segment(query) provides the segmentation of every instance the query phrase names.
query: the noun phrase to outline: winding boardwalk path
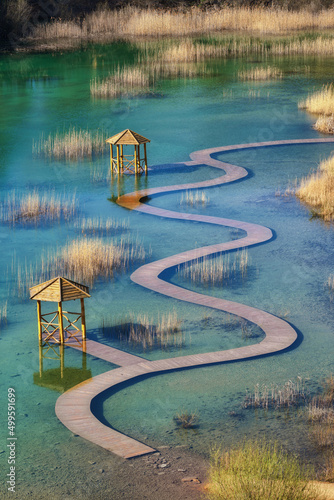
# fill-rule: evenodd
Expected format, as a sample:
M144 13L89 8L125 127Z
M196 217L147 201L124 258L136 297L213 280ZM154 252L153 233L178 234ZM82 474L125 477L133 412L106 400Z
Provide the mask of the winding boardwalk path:
M166 270L201 257L217 254L266 242L273 237L270 229L259 225L221 218L183 213L158 208L144 204L144 198L162 193L216 186L238 180L249 175L244 168L214 159L212 155L241 149L300 144L312 144L334 142L334 139L303 139L299 140L276 141L220 147L195 152L190 155L191 159L186 165L209 165L224 171L224 175L206 181L158 188L146 189L121 196L117 201L120 206L152 215L174 219L200 222L236 228L245 231L245 236L237 240L195 249L162 259L142 266L131 275L131 279L137 284L159 293L184 301L201 305L237 315L258 325L265 332L265 338L258 344L222 351L177 357L154 361L147 361L107 346L99 347L92 341L87 341L86 352L119 365L120 367L94 377L74 387L58 398L56 405L56 415L74 433L124 458L128 458L153 452L154 449L119 432L101 423L91 412L92 400L103 392L112 388L116 389L122 384L152 374L156 374L168 371L218 363L241 360L259 356L272 354L290 348L297 339L297 333L288 323L277 317L256 308L190 291L163 280L160 275Z

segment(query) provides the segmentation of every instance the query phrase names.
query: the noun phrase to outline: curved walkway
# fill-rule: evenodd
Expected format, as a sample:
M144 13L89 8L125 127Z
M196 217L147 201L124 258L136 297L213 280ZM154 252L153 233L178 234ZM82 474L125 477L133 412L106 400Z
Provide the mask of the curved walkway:
M239 316L258 325L265 332L265 338L259 343L244 347L215 352L171 358L157 361L144 361L138 357L138 362L131 358L131 363L97 376L69 390L58 399L56 405L56 413L59 419L73 432L124 458L128 458L153 452L155 450L101 423L90 411L93 398L110 388L115 388L124 382L155 373L223 362L240 360L275 353L291 347L297 337L296 331L287 323L281 319L258 309L233 302L205 295L182 288L165 281L160 277L163 271L198 258L269 241L272 237L272 230L259 225L222 218L176 212L145 205L142 201L145 197L168 192L202 188L219 185L235 181L247 176L247 171L243 168L214 159L211 155L242 149L286 145L334 142L334 139L304 139L306 140L276 141L228 146L197 151L189 156L193 159L186 165L203 164L212 166L225 171L224 175L210 180L194 183L147 189L121 196L116 202L121 206L148 214L169 218L201 222L242 229L246 232L246 236L240 239L188 251L142 266L131 275L131 279L136 283L154 291L174 298L231 313ZM116 359L113 351L109 357ZM111 348L104 346L106 352Z

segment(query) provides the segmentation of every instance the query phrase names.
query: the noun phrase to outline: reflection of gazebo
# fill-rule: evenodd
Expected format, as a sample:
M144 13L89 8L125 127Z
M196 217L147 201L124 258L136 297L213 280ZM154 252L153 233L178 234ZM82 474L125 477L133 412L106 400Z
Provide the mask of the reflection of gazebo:
M65 367L64 354L64 345L46 344L40 345L39 352L39 372L35 372L33 375L34 384L43 387L63 393L78 384L92 377L92 373L91 370L87 369L86 352L82 351L82 367ZM44 369L44 360L53 360L50 364L54 364L54 360L58 362L59 366L54 368ZM49 366L51 361L48 361Z
M122 174L126 172L138 174L143 172L147 173L147 158L146 145L150 140L129 129L127 129L107 139L106 142L110 144L110 158L111 174L115 173ZM134 154L124 154L124 146L130 146L134 146ZM116 158L114 155L113 146L116 145ZM140 146L143 145L143 156L141 155Z
M83 341L86 337L86 328L85 317L84 298L90 297L88 287L62 277L57 277L30 288L30 299L37 300L38 326L38 332L39 342L54 342L62 344L71 340L76 340L80 345L80 340L76 337L79 333ZM80 299L81 305L81 313L64 311L61 302ZM41 314L41 301L58 302L58 310L53 312ZM81 329L75 324L81 319Z

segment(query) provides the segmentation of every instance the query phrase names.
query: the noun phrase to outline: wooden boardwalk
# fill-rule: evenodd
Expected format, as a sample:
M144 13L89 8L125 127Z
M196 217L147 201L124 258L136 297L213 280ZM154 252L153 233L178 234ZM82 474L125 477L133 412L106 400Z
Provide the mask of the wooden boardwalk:
M143 190L125 195L118 199L118 204L126 208L161 217L206 223L242 229L245 233L245 237L225 243L212 245L185 252L142 266L132 274L131 279L137 284L176 299L228 312L239 316L258 325L265 332L265 338L257 344L223 351L184 356L156 361L147 361L140 358L92 341L87 341L86 352L121 366L97 376L76 386L65 393L56 401L56 415L71 431L92 442L124 458L128 458L154 452L150 447L102 424L91 412L92 400L104 391L146 375L218 363L237 361L274 353L290 348L297 338L296 331L285 321L264 311L237 303L205 295L182 288L163 280L160 276L163 271L198 258L266 242L273 237L270 229L259 225L222 218L176 212L149 206L141 202L142 198L168 192L209 187L235 181L248 175L246 169L214 159L211 155L240 149L299 144L310 144L334 142L334 139L307 139L290 141L276 141L228 146L198 151L191 154L192 161L186 164L206 164L223 170L226 174L207 181Z

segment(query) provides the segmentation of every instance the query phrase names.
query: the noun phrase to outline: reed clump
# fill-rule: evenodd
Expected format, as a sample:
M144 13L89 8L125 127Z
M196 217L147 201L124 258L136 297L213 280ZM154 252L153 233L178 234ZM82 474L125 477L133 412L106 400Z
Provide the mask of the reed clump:
M317 120L313 128L320 132L326 134L334 134L334 116L333 114L330 116L320 116Z
M182 278L189 279L194 283L200 283L206 285L222 285L227 284L230 280L239 276L245 279L250 260L247 249L243 249L232 254L228 253L214 259L210 259L209 257L205 257L202 259L198 259L191 263L187 263L183 266L178 266L178 271Z
M105 150L105 135L101 130L94 133L88 130L79 129L73 127L66 132L62 133L51 134L45 139L43 133L37 142L33 141L33 154L40 155L50 158L56 159L77 160L86 157L90 157L94 154L103 154Z
M64 219L68 219L74 214L76 206L76 198L74 194L71 199L65 196L57 195L52 191L40 193L35 189L31 192L26 194L13 191L7 195L4 201L0 203L0 222L7 223L14 225L19 224L27 224L32 223L36 224L44 222L57 221Z
M334 114L334 87L333 83L322 86L322 89L310 95L304 100L299 103L299 108L304 109L312 113L319 114L326 116L330 116Z
M330 293L334 293L334 274L331 274L328 278L326 282L326 284L330 292Z
M330 221L334 219L334 155L329 158L321 162L316 172L312 173L308 177L302 178L296 191L296 196L303 202L304 202L311 207L313 216L321 217L326 221Z
M311 432L312 437L320 447L324 448L333 446L334 442L334 376L332 375L325 380L321 394L315 396L312 400L307 409L307 416L309 421L312 425Z
M149 73L138 65L134 67L127 67L122 69L118 68L114 74L104 79L94 78L90 83L90 92L93 97L113 98L143 95L147 94L151 92L150 87L151 82Z
M208 204L209 200L205 192L203 191L198 191L198 190L194 192L192 191L187 191L181 196L180 205L186 204L187 205L192 207L200 205L204 207Z
M283 77L283 73L279 69L274 67L269 66L267 67L253 68L244 71L240 71L238 74L239 79L244 80L263 81L267 80L280 79Z
M7 301L5 301L5 302L1 304L0 309L0 331L2 327L7 324Z
M179 426L185 429L193 428L197 426L198 420L198 415L194 412L182 411L173 417L173 419L176 423Z
M243 404L244 408L262 408L267 409L272 408L277 409L286 408L294 406L299 406L306 403L309 399L309 394L306 389L305 380L298 376L295 382L291 380L288 381L281 386L272 383L270 386L256 384L253 393L247 392Z
M100 217L90 218L86 218L84 217L74 222L74 226L79 229L84 236L109 236L115 232L127 230L129 227L129 220L119 220L112 218L104 219Z
M140 314L136 316L133 314L117 319L113 319L111 326L108 321L106 326L104 319L102 326L103 334L110 337L134 346L139 346L144 350L156 347L164 348L173 347L181 347L184 343L184 336L181 327L182 322L178 317L176 312L172 311L158 316L158 320L154 322L154 318L144 314Z
M262 441L249 440L235 448L225 452L214 450L211 455L209 474L208 497L212 500L264 500L315 500L319 498L314 487L308 485L310 473L307 469L303 467L297 457L293 455L289 455L275 444Z
M77 282L92 286L99 279L112 279L118 273L126 271L133 262L141 262L145 259L146 253L142 244L137 240L133 242L128 238L123 237L115 241L106 241L98 237L81 237L66 243L63 247L45 252L36 263L18 262L15 255L13 258L11 270L16 279L17 291L19 296L26 297L30 287L38 283L46 281L56 276L63 275Z

